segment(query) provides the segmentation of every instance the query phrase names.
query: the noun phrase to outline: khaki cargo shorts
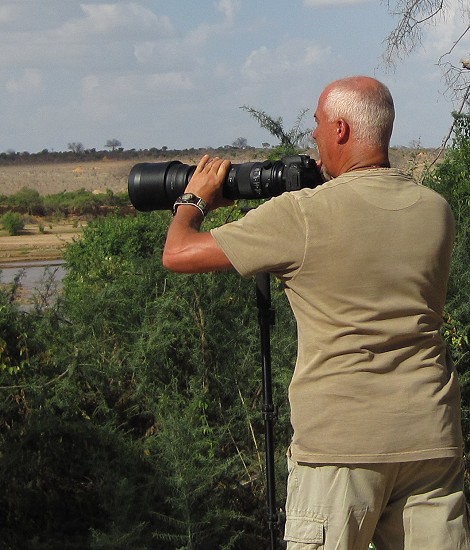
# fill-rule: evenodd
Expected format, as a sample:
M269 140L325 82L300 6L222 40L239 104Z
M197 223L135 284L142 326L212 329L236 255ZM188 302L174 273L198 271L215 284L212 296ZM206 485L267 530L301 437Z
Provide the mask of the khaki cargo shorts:
M284 538L288 550L367 550L372 540L378 550L470 550L470 538L466 504L463 492L463 461L459 458L448 458L399 463L378 464L324 465L296 463L288 456L288 468L289 472L286 508L286 522Z

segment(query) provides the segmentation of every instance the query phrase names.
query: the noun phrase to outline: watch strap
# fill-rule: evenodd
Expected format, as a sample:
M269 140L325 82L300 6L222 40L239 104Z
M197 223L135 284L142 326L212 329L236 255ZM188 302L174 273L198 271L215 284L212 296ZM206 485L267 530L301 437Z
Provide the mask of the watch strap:
M178 197L174 204L173 209L173 215L175 215L177 210L179 206L184 205L190 205L195 207L199 209L203 216L205 218L209 211L208 204L200 197L192 193L185 193Z

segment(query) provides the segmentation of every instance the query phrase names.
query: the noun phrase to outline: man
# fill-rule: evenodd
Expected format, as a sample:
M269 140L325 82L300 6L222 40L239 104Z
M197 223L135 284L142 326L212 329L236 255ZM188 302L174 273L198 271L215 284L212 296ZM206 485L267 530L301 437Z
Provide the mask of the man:
M321 94L315 116L317 126L313 134L320 156L319 166L332 180L314 189L304 189L271 199L241 219L208 232L200 231L206 204L209 210L227 203L220 190L231 163L203 156L186 191L198 196L178 206L168 233L163 259L169 270L191 273L235 268L243 276L266 270L282 279L298 325L298 358L289 391L293 437L288 453L289 472L285 536L289 549L366 550L371 539L379 550L469 550L470 542L463 488L462 441L460 422L460 397L456 373L448 358L440 333L454 231L454 220L445 199L389 166L388 150L394 117L393 101L387 88L375 79L360 76L343 79L330 84Z

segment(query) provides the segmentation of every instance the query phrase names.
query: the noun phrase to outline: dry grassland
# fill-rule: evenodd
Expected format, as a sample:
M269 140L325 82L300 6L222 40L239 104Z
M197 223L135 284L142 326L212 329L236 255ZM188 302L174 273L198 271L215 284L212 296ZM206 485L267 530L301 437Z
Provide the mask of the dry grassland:
M138 162L161 162L171 160L179 160L187 164L196 164L203 153L199 155L178 154L173 158L160 158L156 157L148 158L140 158L136 160L110 160L105 158L101 160L80 162L33 164L24 164L16 166L0 166L0 195L12 195L24 187L37 190L43 196L60 193L64 191L76 191L82 189L89 191L104 192L109 189L115 193L127 192L127 178L132 166ZM240 163L252 160L247 152L237 156L235 162ZM260 159L260 153L256 152L256 158Z
M60 193L64 191L75 191L83 188L89 191L105 191L109 189L115 192L124 192L127 188L127 176L131 167L134 163L130 161L98 161L100 162L55 163L30 165L26 164L17 166L0 166L0 194L9 195L14 194L24 187L35 189L42 195L48 195Z

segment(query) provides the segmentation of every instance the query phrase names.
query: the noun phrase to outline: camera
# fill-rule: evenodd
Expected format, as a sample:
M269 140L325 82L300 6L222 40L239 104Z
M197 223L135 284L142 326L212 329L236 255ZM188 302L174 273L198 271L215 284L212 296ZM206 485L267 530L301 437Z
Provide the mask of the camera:
M293 155L274 161L253 162L238 164L232 164L227 177L223 184L223 196L228 199L265 199L280 195L286 191L293 191L305 188L313 188L322 183L323 179L315 161L307 155ZM172 209L177 198L184 193L186 187L197 166L184 164L179 161L174 161L155 163L138 163L131 169L128 179L128 195L133 206L140 211L147 211Z

